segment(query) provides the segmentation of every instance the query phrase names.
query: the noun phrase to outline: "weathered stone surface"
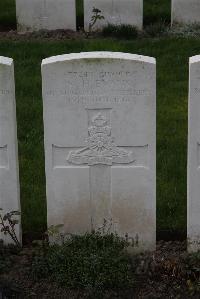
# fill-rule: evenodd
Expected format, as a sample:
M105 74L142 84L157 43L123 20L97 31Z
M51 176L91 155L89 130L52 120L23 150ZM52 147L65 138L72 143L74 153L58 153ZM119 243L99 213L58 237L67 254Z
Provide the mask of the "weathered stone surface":
M20 211L20 198L19 181L18 158L17 133L16 120L15 95L14 74L13 60L9 58L1 57L0 55L0 207L3 211L4 214L15 210ZM11 243L12 241L10 238L5 236L0 232L0 239L2 239L7 243ZM16 232L19 239L21 239L20 225L16 225Z
M172 0L172 24L179 23L186 24L190 24L198 22L200 22L200 1L198 0Z
M18 31L20 32L44 30L69 29L76 30L76 9L75 0L20 0L16 0L16 7L17 17Z
M101 20L97 20L96 24L91 28L94 30L102 29L105 25L112 24L117 25L126 24L133 25L141 29L143 25L143 0L111 0L113 1L105 0L84 0L84 28L88 32L90 23L92 22L91 19L94 13L92 12L94 7L101 10L101 14L105 18Z
M70 233L81 233L102 227L105 219L106 226L120 235L128 238L135 250L154 249L156 234L156 88L155 59L131 54L106 52L91 52L87 53L73 54L54 57L43 60L42 66L43 88L45 142L48 226L64 223L64 231Z
M188 153L188 251L195 251L200 250L200 196L199 198L200 190L200 100L200 56L195 56L190 58L190 67L189 106L189 120Z

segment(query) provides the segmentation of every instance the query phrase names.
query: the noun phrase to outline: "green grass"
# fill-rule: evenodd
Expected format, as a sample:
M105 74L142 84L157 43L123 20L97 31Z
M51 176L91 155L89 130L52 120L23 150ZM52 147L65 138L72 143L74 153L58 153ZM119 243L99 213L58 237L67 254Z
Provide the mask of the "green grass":
M144 0L144 25L149 25L153 23L163 22L170 23L171 17L171 0Z
M16 27L16 21L15 4L15 0L0 0L0 28L2 27L6 29L15 29Z
M157 220L158 230L169 229L177 229L184 230L186 226L186 163L187 129L187 96L188 74L188 57L200 53L200 44L198 40L192 39L166 39L147 39L131 41L121 41L105 39L70 41L42 41L22 42L1 41L0 46L0 55L13 57L15 61L16 89L20 167L22 214L24 231L39 231L46 228L46 209L44 163L43 134L42 108L40 64L42 59L49 56L73 52L105 50L135 53L156 57L157 61Z
M78 28L83 28L84 26L84 15L83 11L84 7L83 8L84 3L83 5L83 0L76 0L76 7L77 23L77 28L80 29Z

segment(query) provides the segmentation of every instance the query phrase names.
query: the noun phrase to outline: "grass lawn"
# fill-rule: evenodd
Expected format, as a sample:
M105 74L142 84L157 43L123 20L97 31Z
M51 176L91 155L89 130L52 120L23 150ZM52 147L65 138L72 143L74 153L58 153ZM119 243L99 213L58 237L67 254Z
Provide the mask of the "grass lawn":
M44 162L41 83L40 64L42 59L49 56L73 52L104 50L128 52L152 56L157 58L157 217L158 229L186 229L186 168L187 124L187 95L188 73L188 57L200 53L200 41L190 39L149 39L130 41L121 41L105 39L94 39L96 40L62 41L38 41L26 42L20 41L16 42L6 41L0 41L0 55L13 57L15 61L16 87L18 130L20 162L21 195L24 231L37 231L45 227L46 217Z
M74 52L103 50L118 51L141 54L155 57L157 61L157 222L158 230L186 230L186 183L187 139L187 104L188 82L188 57L200 53L200 41L196 39L177 39L173 38L151 39L139 39L130 41L105 39L76 40L56 41L16 41L0 40L0 55L11 57L15 60L16 91L20 166L21 196L23 228L24 232L40 231L46 229L46 207L44 161L43 134L42 106L40 64L42 59L54 55ZM145 24L160 20L170 22L170 0L146 0L144 5L145 11ZM13 6L13 0L0 0L0 25L3 19L7 25L14 21ZM5 10L7 3L9 8ZM79 15L81 10L79 6Z
M15 0L0 0L0 28L11 29L15 29L16 27L16 21L15 4Z

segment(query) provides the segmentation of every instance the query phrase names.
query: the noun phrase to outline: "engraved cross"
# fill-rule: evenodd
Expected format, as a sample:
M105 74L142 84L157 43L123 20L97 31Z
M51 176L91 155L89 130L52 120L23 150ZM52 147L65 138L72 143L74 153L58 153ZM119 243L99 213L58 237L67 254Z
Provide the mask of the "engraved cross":
M136 146L118 146L116 145L112 136L112 129L109 117L110 109L91 110L91 115L89 115L88 130L88 137L86 140L86 146L78 149L69 151L65 159L67 164L78 166L89 165L90 181L90 190L91 214L91 221L92 229L96 229L102 226L104 219L108 220L112 219L111 211L112 189L112 167L125 165L135 167L135 163L139 156L143 158L141 163L145 164L145 153L147 157L148 145ZM60 151L58 147L54 146L54 152ZM55 167L56 161L54 165Z

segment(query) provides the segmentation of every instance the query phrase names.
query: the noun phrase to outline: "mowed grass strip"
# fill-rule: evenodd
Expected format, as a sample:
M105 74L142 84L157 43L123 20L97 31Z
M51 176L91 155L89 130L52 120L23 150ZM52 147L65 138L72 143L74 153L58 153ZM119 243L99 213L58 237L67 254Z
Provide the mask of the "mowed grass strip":
M187 150L187 105L188 83L188 57L200 53L200 44L198 40L192 39L170 39L165 39L125 41L106 39L63 41L19 42L1 41L0 46L0 55L13 57L15 62L16 90L20 168L22 215L24 232L43 231L46 227L46 206L44 160L41 82L40 67L42 59L50 56L72 52L105 50L110 51L117 51L141 54L156 57L157 61L157 226L158 230L186 230L186 172Z

